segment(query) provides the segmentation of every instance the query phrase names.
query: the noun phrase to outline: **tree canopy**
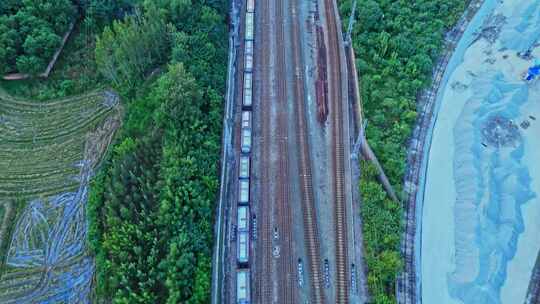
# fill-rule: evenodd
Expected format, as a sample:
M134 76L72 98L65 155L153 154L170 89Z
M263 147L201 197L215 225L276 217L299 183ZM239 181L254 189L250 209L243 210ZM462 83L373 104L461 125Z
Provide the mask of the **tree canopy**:
M396 191L401 193L406 164L407 143L416 119L416 99L420 91L430 85L433 67L443 47L443 35L458 19L468 1L452 0L429 0L409 1L368 0L358 3L356 20L352 34L352 39L360 81L364 115L369 122L366 131L366 137L381 163ZM399 249L399 243L402 233L401 219L403 212L402 206L389 200L381 186L377 184L375 172L369 163L361 162L362 179L360 185L362 204L361 208L365 246L365 258L368 270L368 286L374 303L384 304L395 303L395 280L402 264ZM352 0L340 0L340 9L344 18L349 16Z
M55 1L39 0L10 0L0 2L0 63L0 73L18 72L34 74L44 71L56 49L60 46L62 37L76 16L76 7L71 0L59 0Z
M128 17L121 21L114 21L112 25L106 27L101 35L97 38L96 47L96 61L100 72L117 87L126 87L130 88L135 87L135 83L140 83L149 71L151 69L165 62L170 49L169 36L165 22L159 15L155 7L151 6L144 17L140 14L136 14Z
M124 123L120 136L98 177L93 181L89 202L89 240L96 257L97 294L100 299L117 303L209 303L211 258L213 237L212 232L214 208L219 183L218 174L223 97L225 86L227 50L227 31L224 17L202 1L145 1L136 9L134 14L107 26L99 37L96 47L96 59L99 70L124 96L126 108ZM165 73L151 76L158 69Z

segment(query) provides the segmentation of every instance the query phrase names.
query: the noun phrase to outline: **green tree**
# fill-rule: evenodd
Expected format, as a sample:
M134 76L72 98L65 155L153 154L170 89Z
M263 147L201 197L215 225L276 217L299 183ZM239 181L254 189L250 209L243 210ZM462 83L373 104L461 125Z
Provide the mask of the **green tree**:
M101 185L91 189L103 193L90 195L91 234L100 239L91 246L95 249L99 297L109 303L208 303L209 297L212 242L213 205L218 188L218 173L223 97L227 56L227 31L223 16L202 1L192 0L187 8L188 1L146 1L137 13L121 22L114 22L100 35L96 55L101 73L117 86L132 86L127 96L125 121L120 139L113 149L104 174L99 181ZM166 72L154 78L146 77L154 68L168 62ZM157 39L163 39L163 50L154 50L149 46ZM183 44L173 43L172 51L168 40L170 36ZM164 29L166 34L155 36Z
M114 21L111 27L106 27L102 35L97 38L96 47L96 61L99 71L119 88L126 86L130 89L141 83L145 76L151 69L164 62L169 48L169 36L166 24L156 9L151 7L145 15L138 14L128 17L122 21Z
M405 1L367 0L358 6L356 21L352 33L353 45L356 55L361 87L364 116L371 121L366 130L366 136L370 145L380 160L392 184L400 192L405 171L407 142L416 118L416 99L421 89L426 88L430 83L433 64L437 59L443 46L443 33L454 24L468 2L455 0ZM399 243L402 233L401 218L403 214L402 207L398 204L389 200L376 178L376 172L370 163L361 162L362 179L359 185L362 199L361 214L363 222L365 256L368 272L368 286L374 303L395 303L394 281L402 265L399 254ZM340 5L343 16L349 16L352 0L342 0Z
M58 34L64 34L76 13L76 9L71 0L57 0L53 1L45 0L22 0L23 7L25 12L41 20L45 21L54 32Z
M37 74L44 70L56 49L61 45L61 37L67 30L70 23L74 20L76 13L75 5L69 0L50 1L46 0L29 0L13 1L3 1L0 5L0 60L2 64L0 72L4 73L18 71L24 73Z

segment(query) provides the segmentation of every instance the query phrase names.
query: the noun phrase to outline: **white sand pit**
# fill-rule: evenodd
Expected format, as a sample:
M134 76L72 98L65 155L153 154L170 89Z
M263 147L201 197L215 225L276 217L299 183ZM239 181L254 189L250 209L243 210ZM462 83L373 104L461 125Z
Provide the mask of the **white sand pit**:
M540 2L523 0L503 1L487 0L464 35L449 64L437 100L437 118L432 132L431 147L427 156L427 167L422 216L420 280L423 303L463 303L472 304L523 303L531 274L540 246L540 81L529 84L521 80L521 74L540 57L540 48L536 45L540 37Z

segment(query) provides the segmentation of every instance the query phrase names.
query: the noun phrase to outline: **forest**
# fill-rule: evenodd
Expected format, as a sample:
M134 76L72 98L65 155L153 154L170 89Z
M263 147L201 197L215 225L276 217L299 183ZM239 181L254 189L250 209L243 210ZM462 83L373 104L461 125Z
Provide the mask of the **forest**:
M62 38L71 23L75 20L77 12L76 4L70 0L49 1L45 0L2 0L0 4L0 63L0 74L15 72L37 74L44 71L55 52L61 44Z
M110 22L96 40L95 59L99 73L124 97L125 113L124 124L113 148L98 175L92 183L88 211L90 220L89 243L96 256L96 296L99 301L118 303L209 303L209 297L214 204L219 182L217 174L219 162L223 96L226 73L227 52L226 3L197 0L145 1L124 18Z
M360 82L364 116L367 120L366 137L383 166L397 192L402 193L404 175L406 168L407 143L416 119L416 99L422 89L427 88L431 82L432 70L442 50L444 33L452 27L459 18L469 1L449 0L394 1L382 0L367 0L358 5L352 35L353 46L355 51ZM362 199L361 213L363 224L364 247L365 260L368 271L368 286L373 303L383 304L396 303L395 294L395 280L403 264L400 255L400 243L403 230L403 206L390 200L377 182L374 168L370 163L361 161L361 169L362 175L359 187ZM341 17L345 20L350 16L352 0L340 0Z

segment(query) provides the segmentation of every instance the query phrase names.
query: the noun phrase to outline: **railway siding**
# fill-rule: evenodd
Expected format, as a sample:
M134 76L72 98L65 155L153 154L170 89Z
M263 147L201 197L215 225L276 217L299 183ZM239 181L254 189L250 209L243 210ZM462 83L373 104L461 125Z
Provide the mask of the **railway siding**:
M329 98L332 134L334 195L335 220L336 272L336 303L349 303L350 296L349 241L349 233L348 212L352 211L350 207L351 194L350 183L350 176L345 173L350 172L349 159L344 157L350 153L348 130L349 126L348 117L348 91L346 77L347 73L345 57L341 32L341 27L336 2L332 0L325 0L327 47L327 52L329 75Z
M261 236L259 244L262 244L256 247L257 253L263 257L256 262L258 265L257 270L259 278L256 284L258 292L258 298L260 303L272 303L273 294L271 281L272 283L272 248L273 250L271 220L272 212L270 192L271 192L270 165L267 163L270 159L270 154L272 134L270 128L270 105L272 101L271 94L272 87L271 83L271 74L269 70L270 62L270 46L265 47L261 46L255 46L260 49L260 53L261 57L255 59L262 61L258 71L256 71L261 79L260 94L260 102L256 107L260 107L259 114L261 125L260 150L261 155L259 168L261 173L261 192L259 208L259 216L261 223ZM271 19L270 0L258 1L259 3L263 2L261 11L263 28L261 38L256 41L262 42L265 41L271 42Z
M277 199L278 203L278 216L280 224L281 232L279 243L281 249L280 260L280 274L282 286L280 289L281 293L281 302L286 303L297 303L297 289L291 287L295 285L294 275L295 271L295 260L293 254L292 245L293 235L292 233L291 202L289 198L290 190L289 165L289 150L287 118L287 82L284 76L286 70L285 33L286 22L278 23L276 39L277 37L277 41L276 45L281 46L277 51L277 65L279 66L278 85L278 98L276 103L278 110L277 116L278 132L277 136L279 149L278 182L278 195ZM284 15L285 6L283 5L283 1L277 1L276 16L276 20L285 20Z

